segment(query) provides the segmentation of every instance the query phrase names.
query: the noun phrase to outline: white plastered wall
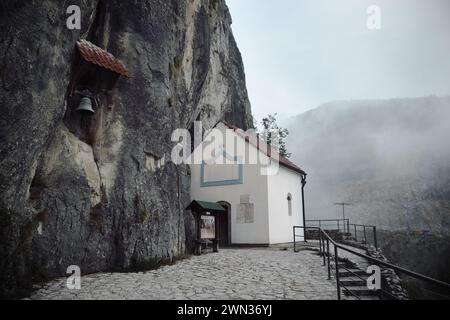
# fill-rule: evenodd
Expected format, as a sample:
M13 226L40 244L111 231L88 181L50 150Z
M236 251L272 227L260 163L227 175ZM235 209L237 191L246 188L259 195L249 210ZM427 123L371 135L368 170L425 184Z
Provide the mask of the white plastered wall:
M278 174L274 175L268 176L268 197L269 219L269 238L270 244L287 243L293 242L293 226L303 226L302 200L301 195L301 175L298 173L290 169L283 166L279 166ZM291 202L292 208L292 216L289 216L288 202L287 197L290 192L292 198ZM301 230L296 233L302 234Z

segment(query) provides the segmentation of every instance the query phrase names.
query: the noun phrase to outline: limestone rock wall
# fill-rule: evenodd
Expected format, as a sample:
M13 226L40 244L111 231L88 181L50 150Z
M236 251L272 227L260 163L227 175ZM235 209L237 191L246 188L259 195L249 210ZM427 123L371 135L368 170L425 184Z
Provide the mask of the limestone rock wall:
M189 168L170 163L171 133L175 128L189 128L191 121L202 120L206 126L223 119L245 129L251 125L251 114L241 57L231 32L231 19L224 0L71 1L82 9L82 30L66 29L66 9L60 1L19 1L0 1L0 140L0 297L27 295L33 281L64 275L68 265L79 265L83 273L111 270L141 269L154 267L186 253L186 239L191 239L190 216L184 209L189 201ZM130 71L131 79L120 78L108 107L96 111L97 129L88 144L73 134L64 119L67 109L66 99L75 53L75 43L81 37L109 51L121 60Z

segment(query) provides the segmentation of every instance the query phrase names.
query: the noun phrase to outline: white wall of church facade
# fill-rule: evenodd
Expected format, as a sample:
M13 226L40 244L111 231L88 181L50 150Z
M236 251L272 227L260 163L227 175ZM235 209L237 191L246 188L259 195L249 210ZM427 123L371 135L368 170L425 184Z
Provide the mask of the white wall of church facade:
M260 174L260 165L243 164L243 171L242 183L238 184L210 186L202 187L201 176L201 165L191 165L191 196L192 200L200 200L214 202L225 201L231 205L231 240L232 244L268 244L269 240L268 185L266 176Z

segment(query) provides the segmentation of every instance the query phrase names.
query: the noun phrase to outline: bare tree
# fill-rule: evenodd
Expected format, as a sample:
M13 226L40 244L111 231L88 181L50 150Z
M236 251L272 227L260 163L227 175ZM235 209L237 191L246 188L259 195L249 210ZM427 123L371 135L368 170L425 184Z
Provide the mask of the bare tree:
M261 123L262 127L262 135L268 145L277 148L280 155L286 158L290 158L291 154L292 153L288 153L285 140L289 134L289 132L286 128L282 128L278 126L277 119L276 120L277 114L270 114L262 119Z

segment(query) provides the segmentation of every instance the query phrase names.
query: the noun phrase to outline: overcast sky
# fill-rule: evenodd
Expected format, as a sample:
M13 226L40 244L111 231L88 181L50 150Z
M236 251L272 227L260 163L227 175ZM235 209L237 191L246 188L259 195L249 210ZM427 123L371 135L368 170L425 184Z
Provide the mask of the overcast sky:
M450 0L444 0L231 0L227 0L233 20L233 31L244 60L248 89L254 115L259 120L268 113L278 112L280 120L296 115L328 101L354 99L377 99L431 95L450 95ZM369 16L366 12L369 5L378 5L381 10L381 31L370 31L365 24Z

